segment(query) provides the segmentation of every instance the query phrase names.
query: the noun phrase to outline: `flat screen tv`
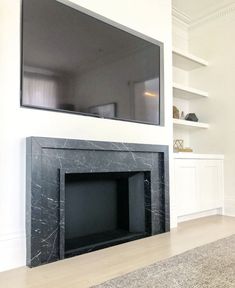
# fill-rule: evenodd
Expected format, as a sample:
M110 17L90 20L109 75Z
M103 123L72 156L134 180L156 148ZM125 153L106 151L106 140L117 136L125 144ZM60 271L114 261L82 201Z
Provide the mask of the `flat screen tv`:
M22 0L22 51L21 106L33 108L73 113L91 116L131 121L159 125L163 125L163 44L157 41L77 6L71 7L71 2L51 0Z

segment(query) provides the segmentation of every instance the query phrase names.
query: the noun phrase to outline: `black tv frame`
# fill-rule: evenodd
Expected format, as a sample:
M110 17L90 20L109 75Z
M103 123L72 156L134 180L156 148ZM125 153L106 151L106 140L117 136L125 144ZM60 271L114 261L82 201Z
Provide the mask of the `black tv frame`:
M159 126L165 126L165 119L164 86L164 43L132 29L114 21L74 3L67 0L54 0L62 4L69 7L103 22L128 33L159 46L160 50L160 84L159 86L160 90L160 94L159 105L160 103L159 112L159 124L129 119L114 117L102 117L98 115L88 113L66 110L55 108L56 109L50 108L23 104L23 84L24 64L23 37L23 10L24 0L21 0L21 5L20 28L20 108L26 108L47 111L64 113L81 115L82 116L88 116L97 118L115 120L122 121Z

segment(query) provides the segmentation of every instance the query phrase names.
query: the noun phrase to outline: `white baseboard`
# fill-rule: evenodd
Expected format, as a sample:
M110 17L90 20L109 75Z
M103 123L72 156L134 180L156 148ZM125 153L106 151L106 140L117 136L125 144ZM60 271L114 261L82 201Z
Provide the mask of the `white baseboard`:
M225 204L224 215L229 216L235 217L235 197L227 198L226 196L225 200Z
M176 217L178 218L178 223L179 223L200 218L209 216L218 215L222 215L223 213L223 208L215 208L217 209L213 209L209 210L196 213L180 216Z
M0 272L1 272L24 266L26 265L26 237L24 233L10 233L8 234L1 234L0 237Z

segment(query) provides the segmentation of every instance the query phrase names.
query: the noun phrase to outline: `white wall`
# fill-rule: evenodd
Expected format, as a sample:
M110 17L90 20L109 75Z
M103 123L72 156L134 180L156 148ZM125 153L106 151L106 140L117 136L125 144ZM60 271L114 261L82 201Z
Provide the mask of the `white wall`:
M191 135L191 139L196 150L200 150L201 153L221 153L225 154L225 163L224 167L225 179L225 214L235 216L235 130L234 126L235 90L235 58L234 54L235 48L235 11L232 10L227 13L220 14L209 21L205 22L201 25L194 27L190 32L190 50L199 56L203 57L209 61L209 67L196 71L190 73L189 80L191 85L209 91L209 99L202 104L194 103L192 109L201 116L201 120L210 123L211 127L206 131L199 131Z
M0 115L0 129L1 133L0 150L0 173L1 177L0 188L0 271L20 266L25 264L25 137L30 136L63 137L81 139L133 142L137 143L172 144L172 125L171 120L172 110L171 47L171 0L121 0L117 1L99 0L73 0L73 2L151 37L164 42L165 46L165 119L166 127L160 127L86 117L82 116L20 108L19 100L20 78L20 0L0 0L0 94L1 98Z

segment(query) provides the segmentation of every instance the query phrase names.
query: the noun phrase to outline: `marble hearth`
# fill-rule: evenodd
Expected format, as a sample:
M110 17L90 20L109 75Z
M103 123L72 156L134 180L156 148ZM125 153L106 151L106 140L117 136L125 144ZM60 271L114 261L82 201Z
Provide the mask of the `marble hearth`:
M170 226L169 208L168 147L160 145L130 144L124 143L88 141L80 140L36 137L28 137L27 142L27 160L26 164L27 174L26 220L27 226L27 263L28 267L34 267L83 253L129 241L169 231Z

